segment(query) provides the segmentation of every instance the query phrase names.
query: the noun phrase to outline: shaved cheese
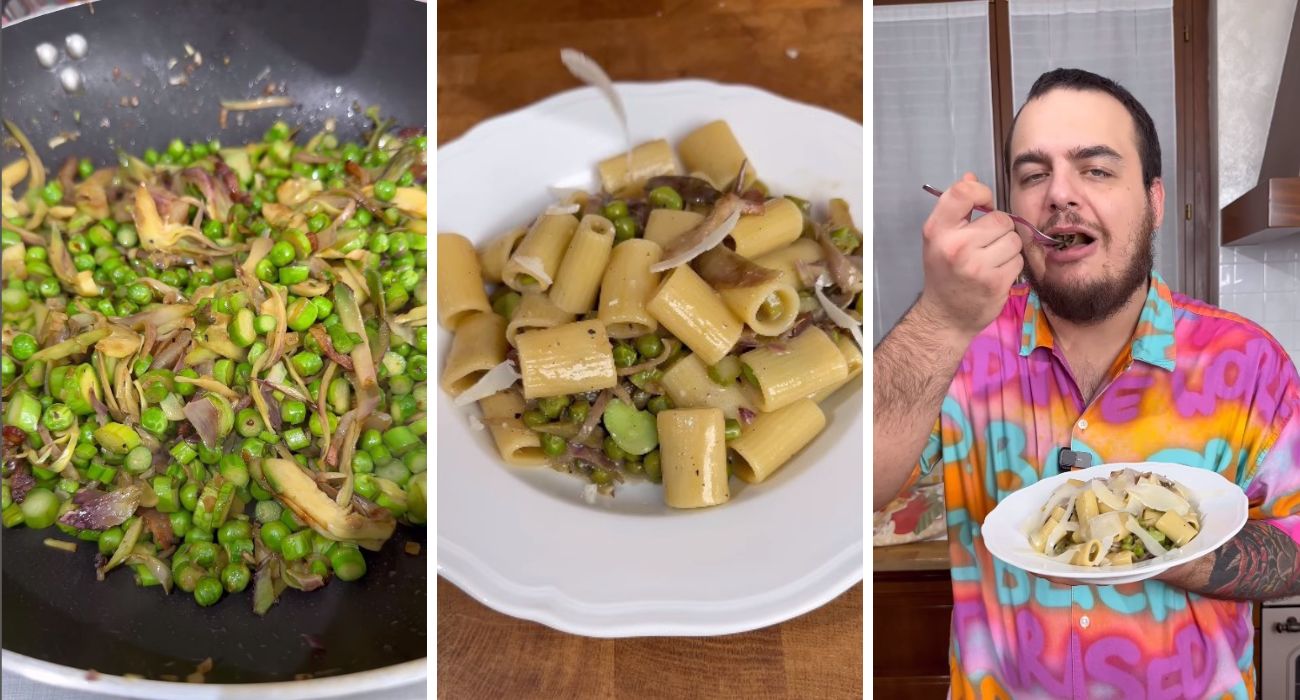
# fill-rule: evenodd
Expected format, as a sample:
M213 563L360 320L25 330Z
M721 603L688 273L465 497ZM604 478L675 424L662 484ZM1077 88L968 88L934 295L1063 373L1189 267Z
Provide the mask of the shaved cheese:
M1118 496L1103 484L1102 480L1098 479L1090 480L1090 486L1091 490L1099 502L1105 504L1116 511L1122 511L1125 507L1123 499Z
M1055 562L1067 564L1071 563L1077 553L1084 545L1075 545L1068 548L1060 555L1055 555L1051 557Z
M476 431L483 431L486 427L478 415L471 413L469 416L469 421L471 428Z
M1088 539L1102 539L1108 537L1113 537L1125 531L1123 518L1124 513L1117 511L1095 516L1088 522Z
M625 139L629 156L632 150L632 141L625 108L611 80L603 69L591 58L579 51L565 48L560 51L561 61L573 76L598 90L609 103L619 120Z
M582 491L582 497L585 502L594 506L598 493L598 486L595 484L586 484Z
M660 261L649 268L651 272L662 272L686 263L722 243L735 227L739 219L741 212L737 207L719 224L716 229L695 245L668 259Z
M1058 525L1049 533L1048 540L1048 550L1053 550L1057 542L1068 533L1077 531L1078 525L1070 521L1074 514L1077 500L1075 497L1071 496L1067 505L1065 514Z
M486 373L472 386L455 398L454 403L458 407L468 405L506 389L522 378L509 359L494 367Z
M1147 550L1155 556L1162 556L1167 553L1167 550L1133 519L1129 519L1126 523L1126 529L1140 539Z
M814 294L829 318L839 327L849 331L860 348L864 347L862 333L857 321L853 317L830 301L821 290L825 286L830 286L828 281L824 275L817 278L814 288Z
M552 283L552 279L546 272L543 261L539 257L531 256L515 256L513 259L521 268L535 279L544 287L549 287Z
M550 206L545 210L544 214L548 216L555 215L576 214L581 208L580 204L575 203L564 205L554 205Z
M1147 482L1136 484L1130 488L1130 492L1146 506L1155 510L1167 512L1172 511L1180 516L1186 516L1190 510L1190 505L1187 500L1170 490L1157 484Z

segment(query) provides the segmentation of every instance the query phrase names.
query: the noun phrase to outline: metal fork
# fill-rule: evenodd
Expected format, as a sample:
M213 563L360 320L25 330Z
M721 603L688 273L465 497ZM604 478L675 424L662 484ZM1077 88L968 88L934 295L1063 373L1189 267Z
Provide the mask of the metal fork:
M1039 239L1040 244L1049 243L1053 245L1060 245L1061 241L1054 237L1044 233L1038 229L1035 225L1022 217L1012 214L1007 214L1013 221L1024 226L1034 233ZM944 192L927 184L922 186L925 191L937 197L942 195ZM986 206L976 206L975 210L985 213L992 213L993 209Z

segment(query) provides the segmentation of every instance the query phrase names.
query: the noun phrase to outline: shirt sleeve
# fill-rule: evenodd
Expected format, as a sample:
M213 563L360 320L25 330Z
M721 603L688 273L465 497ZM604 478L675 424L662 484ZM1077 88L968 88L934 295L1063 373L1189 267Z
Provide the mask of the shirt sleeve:
M1265 521L1278 527L1300 546L1300 401L1292 401L1293 408L1269 449L1261 458L1257 470L1244 489L1251 503L1250 518Z
M942 451L941 428L941 418L936 420L917 463L899 493L904 493L911 489L923 478L929 476L941 460Z

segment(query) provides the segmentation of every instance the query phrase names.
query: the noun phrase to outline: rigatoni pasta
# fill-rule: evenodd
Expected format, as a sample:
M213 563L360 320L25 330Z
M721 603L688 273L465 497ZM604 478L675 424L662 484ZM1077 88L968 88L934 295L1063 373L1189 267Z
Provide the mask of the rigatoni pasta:
M860 232L843 224L848 209L836 207L833 222L802 199L770 195L724 121L706 125L677 145L693 176L684 176L669 142L653 141L597 164L602 192L569 191L525 227L511 229L487 242L472 265L460 241L445 261L446 287L440 279L440 310L463 305L473 309L456 328L441 383L460 406L476 402L503 462L521 466L543 463L587 480L583 495L612 494L618 485L634 480L660 484L665 505L672 508L712 507L729 501L731 476L760 485L817 437L827 423L819 402L861 373L860 331L861 307ZM484 296L463 294L458 276L469 276L477 265Z
M573 322L576 316L557 307L548 294L538 293L531 293L520 296L515 305L506 329L506 341L513 347L519 334L532 330L551 328Z
M614 225L601 215L590 214L583 217L570 242L553 284L550 289L550 297L555 306L571 314L583 313L590 309L596 301L603 275L609 260L614 240Z
M729 448L736 456L732 463L735 474L744 481L751 483L760 483L769 477L797 453L809 444L826 426L825 414L812 399L801 399L775 412L759 414L750 424L742 428L740 437L729 443Z
M543 214L530 229L503 268L502 279L507 286L521 293L546 291L552 283L572 237L577 228L578 222L571 214Z
M618 384L611 347L603 323L593 320L566 324L549 329L529 331L516 337L524 399L539 399L609 389Z
M437 280L437 304L439 325L453 332L462 320L475 313L491 311L486 293L476 251L468 239L458 234L440 233L437 237L438 271Z
M452 341L441 380L441 388L455 397L472 386L492 368L504 361L508 349L505 337L505 319L492 312L480 312L469 317L460 323Z
M709 364L716 363L729 353L740 337L743 326L715 291L688 266L681 266L668 273L650 300L646 308L655 319Z
M658 322L647 309L648 302L660 282L661 274L650 271L650 267L660 259L662 249L654 243L639 239L632 239L622 243L613 250L609 264L602 278L599 302L598 317L605 324L611 337L620 339L633 338L653 332L658 329Z
M715 408L664 410L657 415L657 422L662 458L662 471L666 504L675 508L695 508L719 505L730 499L727 468L724 418L721 411Z
M847 365L844 356L831 338L819 328L813 327L788 342L783 350L766 347L755 349L741 356L742 371L761 410L772 412L845 380L847 376Z

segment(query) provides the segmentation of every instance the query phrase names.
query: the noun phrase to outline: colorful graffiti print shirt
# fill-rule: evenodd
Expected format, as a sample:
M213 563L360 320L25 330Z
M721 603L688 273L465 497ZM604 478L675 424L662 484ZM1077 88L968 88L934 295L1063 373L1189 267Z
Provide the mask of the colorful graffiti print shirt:
M1131 346L1117 358L1095 399L1087 405L1053 339L1035 293L1018 285L998 318L972 342L954 379L917 472L943 468L954 594L950 658L953 698L1254 698L1252 606L1203 597L1156 581L1114 586L1068 586L1056 584L995 560L984 546L979 527L993 507L1011 492L1058 473L1058 451L1066 448L1091 454L1093 464L1160 460L1215 470L1244 488L1251 502L1251 518L1268 520L1300 543L1300 386L1294 365L1279 344L1260 328L1240 317L1171 292L1155 274Z

